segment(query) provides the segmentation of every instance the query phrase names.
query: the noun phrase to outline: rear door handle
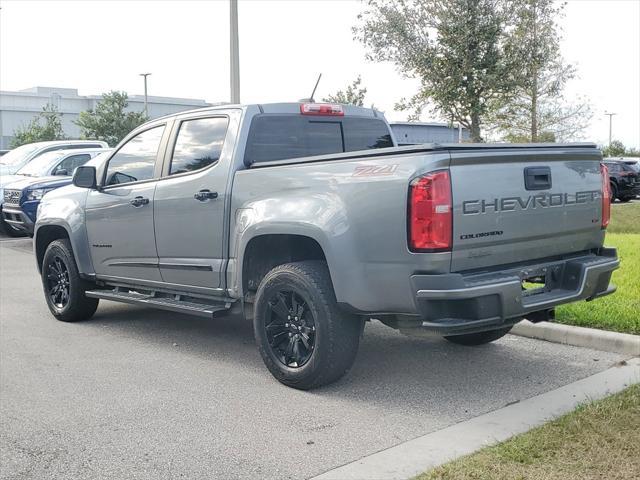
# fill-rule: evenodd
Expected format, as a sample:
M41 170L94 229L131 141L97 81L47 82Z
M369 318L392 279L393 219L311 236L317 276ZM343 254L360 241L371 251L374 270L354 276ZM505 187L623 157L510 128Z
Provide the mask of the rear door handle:
M194 194L194 199L199 200L197 201L205 202L212 199L216 199L218 197L218 193L216 192L212 192L208 189L203 189Z
M134 206L135 207L140 207L148 204L149 203L149 199L141 196L136 197L130 201L130 204Z

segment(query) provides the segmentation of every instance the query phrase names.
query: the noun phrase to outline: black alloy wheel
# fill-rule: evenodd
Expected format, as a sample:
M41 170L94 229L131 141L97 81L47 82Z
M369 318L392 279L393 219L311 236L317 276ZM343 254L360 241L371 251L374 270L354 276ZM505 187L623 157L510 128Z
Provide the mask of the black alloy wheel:
M45 273L47 294L52 304L60 309L64 309L68 304L70 297L70 286L69 271L63 259L59 256L55 256L47 262Z
M312 355L315 343L315 322L311 311L306 301L299 293L292 291L277 291L268 301L268 317L265 323L266 336L271 350L277 359L285 366L291 368L299 368L306 364Z

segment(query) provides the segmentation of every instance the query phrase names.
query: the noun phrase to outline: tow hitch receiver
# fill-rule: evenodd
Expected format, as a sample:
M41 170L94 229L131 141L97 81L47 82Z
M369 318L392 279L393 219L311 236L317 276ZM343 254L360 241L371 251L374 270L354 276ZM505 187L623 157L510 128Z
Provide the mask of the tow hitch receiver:
M555 318L555 309L546 309L548 310L543 310L529 313L525 315L526 319L533 323L538 323L544 321L553 321Z
M545 274L540 276L533 276L525 278L521 280L522 292L522 296L529 296L545 292L546 290L546 278Z

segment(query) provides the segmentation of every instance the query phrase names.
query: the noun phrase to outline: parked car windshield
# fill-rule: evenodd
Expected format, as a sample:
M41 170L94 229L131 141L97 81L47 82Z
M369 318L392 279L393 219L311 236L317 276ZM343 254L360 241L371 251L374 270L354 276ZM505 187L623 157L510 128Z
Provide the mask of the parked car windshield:
M8 166L17 165L24 161L25 157L39 148L38 145L32 144L26 144L28 145L23 145L12 150L3 155L0 159L0 165Z
M640 173L640 162L625 162L626 165L636 172Z
M52 151L41 154L32 160L16 172L19 175L31 176L36 177L46 175L50 170L65 154L58 151Z

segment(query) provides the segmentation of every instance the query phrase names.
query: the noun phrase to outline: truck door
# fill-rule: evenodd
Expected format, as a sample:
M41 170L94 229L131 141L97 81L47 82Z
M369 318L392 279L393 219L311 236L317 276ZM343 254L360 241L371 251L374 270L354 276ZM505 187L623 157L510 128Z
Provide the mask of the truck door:
M109 159L101 189L89 191L86 204L86 225L90 252L95 271L98 277L109 277L113 279L128 279L148 281L161 281L155 244L153 223L154 195L156 183L161 167L163 137L165 132L165 124L153 126L131 138Z
M199 291L206 293L218 293L224 286L221 277L223 266L225 230L225 204L228 196L227 183L231 166L235 129L233 119L236 115L231 111L229 115L217 113L204 116L192 116L176 119L163 170L163 177L158 183L155 195L154 207L156 245L159 259L159 268L165 283L180 285L182 289Z

